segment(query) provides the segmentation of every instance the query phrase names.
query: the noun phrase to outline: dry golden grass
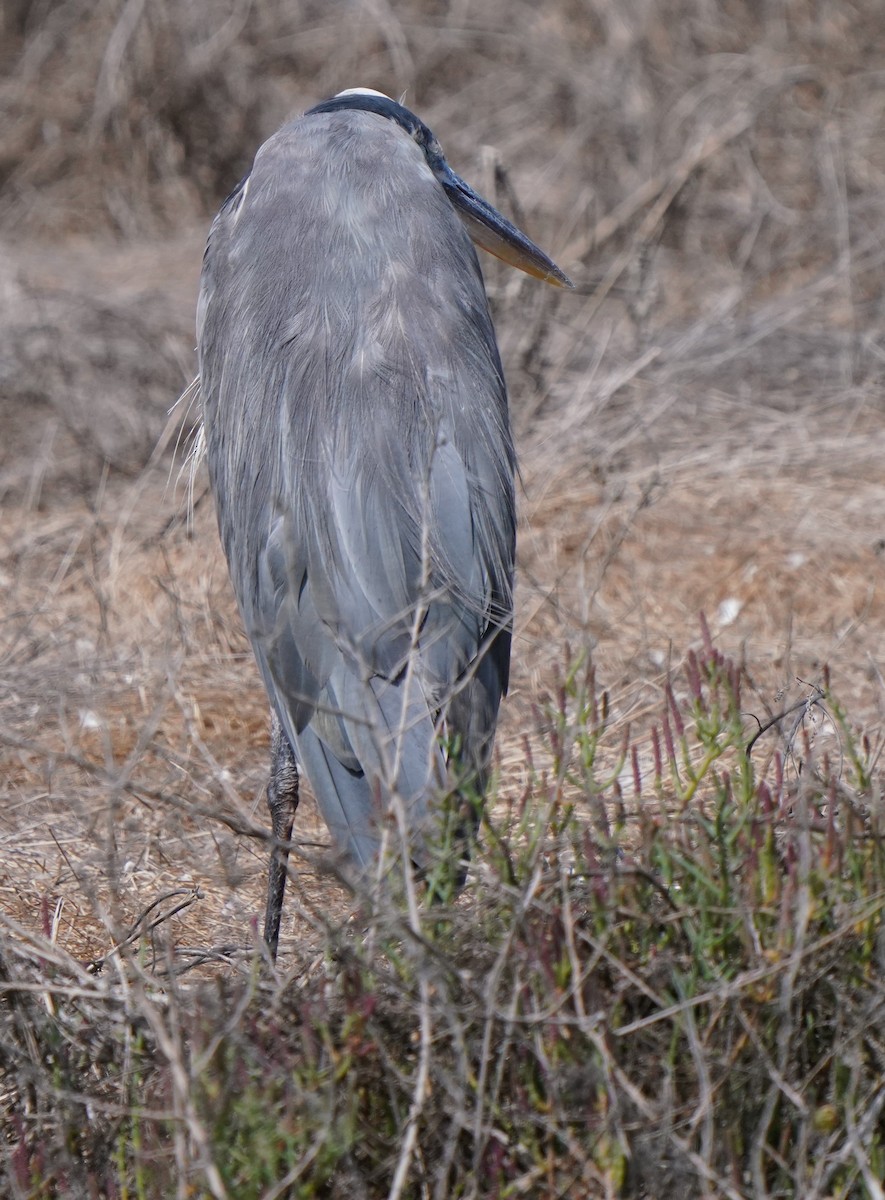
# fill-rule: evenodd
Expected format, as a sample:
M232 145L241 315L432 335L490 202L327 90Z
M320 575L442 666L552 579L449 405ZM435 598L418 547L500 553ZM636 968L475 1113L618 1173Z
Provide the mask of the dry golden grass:
M173 10L68 6L38 23L23 10L7 12L7 32L22 54L4 85L6 176L2 424L3 738L3 887L14 916L39 926L42 901L66 897L59 937L86 958L99 934L80 891L85 867L96 896L106 896L112 867L123 919L174 881L200 881L207 897L187 914L180 934L189 941L233 939L259 907L264 853L207 817L215 805L239 804L262 822L266 708L232 604L206 497L188 537L169 407L193 370L190 326L205 223L203 218L286 110L356 79L408 95L442 137L454 161L504 205L515 189L532 230L578 278L597 282L586 295L557 295L487 263L519 436L523 477L519 626L513 687L498 740L506 792L535 703L566 649L588 643L620 713L639 729L658 709L664 675L697 637L697 612L705 611L724 648L741 655L757 685L760 717L828 664L856 719L874 728L882 708L881 399L881 251L875 233L883 152L877 139L878 81L863 74L866 24L796 4L782 22L773 7L759 27L739 5L717 22L702 5L671 5L654 17L632 8L561 5L539 11L518 5L505 25L470 5L403 8L397 21L367 5L345 40L329 6L222 18L208 8L187 21ZM119 774L174 805L127 798L109 781ZM323 836L307 804L298 827L311 840ZM34 93L35 72L65 85ZM159 104L159 77L176 82ZM115 225L138 236L110 242Z
M180 948L251 944L263 903L267 708L236 613L201 475L192 530L180 470L190 416L167 413L193 372L193 304L208 216L285 114L355 83L401 94L437 132L456 167L503 207L520 205L526 227L582 285L576 295L559 294L485 263L509 382L522 466L518 617L513 680L498 739L503 804L524 786L524 739L567 654L591 646L600 685L638 743L661 712L667 675L696 641L703 610L719 647L746 665L760 722L801 694L829 666L836 694L876 745L881 740L885 630L885 406L883 398L885 87L876 54L883 29L878 3L611 2L374 4L149 4L6 5L0 19L6 75L0 87L0 917L51 938L83 962L101 957L158 895L196 885L203 895L170 926ZM348 914L348 897L307 866L285 917L281 955L315 935L310 913ZM310 844L326 837L308 796L300 808L295 834Z

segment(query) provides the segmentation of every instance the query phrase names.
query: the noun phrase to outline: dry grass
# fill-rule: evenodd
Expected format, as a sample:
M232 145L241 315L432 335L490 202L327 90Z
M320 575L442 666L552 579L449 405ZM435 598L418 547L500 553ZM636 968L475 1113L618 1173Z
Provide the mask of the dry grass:
M882 470L884 88L877 56L882 20L877 3L614 3L568 0L548 4L372 3L72 3L6 4L0 14L0 435L0 906L9 946L34 946L35 961L91 962L105 955L156 897L197 886L202 896L162 927L178 953L253 944L264 874L265 705L230 593L201 479L192 531L178 474L189 419L168 414L193 372L193 303L208 216L246 167L257 144L292 110L356 82L401 94L439 134L453 164L503 207L521 208L528 229L584 287L579 295L561 295L486 263L522 459L519 610L513 685L499 737L502 813L531 785L526 737L539 764L548 751L536 714L557 691L553 670L588 646L611 705L610 763L627 731L645 757L673 675L698 639L698 611L706 611L717 646L743 664L745 712L762 722L819 683L828 665L834 689L876 755L881 740L885 487ZM351 900L308 864L283 925L282 959L304 967L350 914ZM168 1100L181 1122L175 1153L209 1162L185 1094ZM298 837L322 843L324 833L308 800L299 812ZM752 1177L730 1180L733 1195L761 1195ZM696 1194L727 1194L701 1172ZM838 1195L882 1195L862 1180ZM204 1170L199 1186L221 1195Z

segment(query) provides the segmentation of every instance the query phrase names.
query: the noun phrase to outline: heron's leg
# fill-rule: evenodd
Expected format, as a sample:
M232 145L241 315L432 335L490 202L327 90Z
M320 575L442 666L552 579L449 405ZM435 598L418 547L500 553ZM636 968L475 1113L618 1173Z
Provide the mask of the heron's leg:
M271 818L273 843L268 873L268 885L264 932L264 938L272 958L276 958L287 875L288 845L290 841L299 797L299 779L296 761L288 739L275 713L272 713L271 774L267 789L267 801Z

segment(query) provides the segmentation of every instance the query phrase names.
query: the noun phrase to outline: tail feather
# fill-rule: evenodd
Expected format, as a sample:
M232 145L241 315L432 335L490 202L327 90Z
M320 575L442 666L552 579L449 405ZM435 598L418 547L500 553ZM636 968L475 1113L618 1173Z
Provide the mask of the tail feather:
M338 848L349 853L359 868L366 869L377 860L383 827L393 802L403 804L411 859L422 866L426 861L425 838L431 813L431 800L445 782L446 767L432 710L417 677L405 678L394 684L377 677L364 681L345 669L324 690L324 706L338 714L296 732L292 719L284 712L283 723L311 785L323 817ZM322 737L321 730L336 727L334 737ZM341 746L349 751L341 756Z

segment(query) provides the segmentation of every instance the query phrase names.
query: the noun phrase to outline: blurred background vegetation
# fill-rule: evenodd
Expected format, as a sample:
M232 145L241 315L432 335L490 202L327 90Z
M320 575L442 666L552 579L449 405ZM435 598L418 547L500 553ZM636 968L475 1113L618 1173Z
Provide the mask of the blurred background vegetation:
M878 0L489 0L190 0L0 0L0 980L1 1178L9 1196L581 1196L882 1197L885 1050L881 765L883 694L885 111L885 14ZM180 473L197 409L174 404L194 375L194 303L207 224L266 136L315 101L355 84L401 96L437 133L453 166L526 229L580 285L562 295L483 259L508 379L521 462L519 589L513 684L498 739L498 783L469 886L457 904L414 923L337 887L315 854L325 835L307 796L295 831L302 849L276 976L261 969L254 924L262 905L266 705L232 601L203 476L194 479L192 518Z

